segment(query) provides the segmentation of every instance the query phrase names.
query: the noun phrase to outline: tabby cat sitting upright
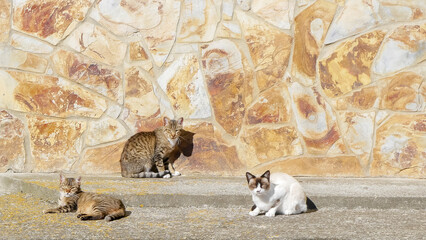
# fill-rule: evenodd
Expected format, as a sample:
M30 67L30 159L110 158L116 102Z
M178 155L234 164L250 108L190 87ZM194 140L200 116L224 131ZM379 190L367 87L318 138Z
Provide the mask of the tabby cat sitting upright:
M81 183L81 176L77 179L73 178L65 178L61 173L60 178L60 197L58 200L59 207L51 209L45 210L44 213L61 213L77 211L77 218L84 220L95 220L104 219L107 221L111 221L125 216L125 207L121 200L105 195L88 192L83 192L80 187Z
M192 138L193 134L184 130L183 129L183 118L179 118L178 120L171 120L165 116L163 122L163 126L159 127L153 131L149 132L140 132L132 136L126 143L123 149L120 161L121 167L121 173L123 177L140 178L154 178L159 177L166 178L170 178L172 173L173 176L178 176L182 174L175 170L173 164L176 159L180 156L181 152L186 156L190 156L192 152ZM188 135L189 140L182 136L182 134ZM182 151L182 144L184 148Z
M317 209L314 203L308 198L306 196L300 183L293 177L284 173L276 173L270 174L269 170L259 177L257 177L248 172L246 173L249 189L252 194L252 198L255 205L254 205L249 213L252 216L256 216L263 212L264 212L266 216L272 217L278 214L283 214L287 215L303 213L309 210L313 211Z

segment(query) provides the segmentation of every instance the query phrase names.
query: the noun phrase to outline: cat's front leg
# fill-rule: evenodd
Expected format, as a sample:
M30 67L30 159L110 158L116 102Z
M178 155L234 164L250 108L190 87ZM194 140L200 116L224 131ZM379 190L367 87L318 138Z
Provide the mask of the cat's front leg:
M265 216L272 217L274 217L276 213L276 208L272 208L266 212Z
M164 172L166 171L163 159L163 156L160 154L155 154L154 158L154 162L156 166L159 173ZM171 174L170 173L166 173L163 177L164 178L170 178L171 176Z
M170 171L173 176L180 176L181 174L180 172L176 171L172 163L169 163L168 166L169 171Z
M278 201L277 199L273 205L272 205L271 209L268 210L265 215L269 217L274 217L276 214L276 212L278 208L281 204L281 202L279 198Z
M250 217L251 216L255 216L259 215L260 211L260 208L256 206L253 210L249 212Z
M74 204L70 204L70 205L61 206L57 208L48 209L44 211L43 212L47 214L48 213L63 213L72 212L75 208Z

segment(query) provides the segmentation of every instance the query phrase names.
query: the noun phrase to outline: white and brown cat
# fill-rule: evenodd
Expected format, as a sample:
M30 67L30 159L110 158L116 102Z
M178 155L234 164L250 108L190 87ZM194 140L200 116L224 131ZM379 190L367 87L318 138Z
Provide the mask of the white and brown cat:
M254 205L249 213L252 216L256 216L263 212L267 216L272 217L278 214L291 215L306 212L309 210L317 210L315 204L308 198L306 196L302 187L298 181L290 175L283 173L276 173L270 174L269 170L259 177L258 177L248 172L246 174L248 185L253 198Z

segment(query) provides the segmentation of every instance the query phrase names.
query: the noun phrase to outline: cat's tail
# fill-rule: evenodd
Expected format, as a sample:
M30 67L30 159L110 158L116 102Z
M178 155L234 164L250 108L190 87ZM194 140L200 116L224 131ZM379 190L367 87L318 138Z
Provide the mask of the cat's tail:
M314 212L318 210L318 209L312 200L308 197L306 197L307 211L308 212Z
M109 213L106 217L105 215L105 221L110 221L124 217L126 213L124 208L121 208L119 209Z
M166 175L171 173L167 170L166 171L158 172L142 172L130 175L131 178L162 178Z

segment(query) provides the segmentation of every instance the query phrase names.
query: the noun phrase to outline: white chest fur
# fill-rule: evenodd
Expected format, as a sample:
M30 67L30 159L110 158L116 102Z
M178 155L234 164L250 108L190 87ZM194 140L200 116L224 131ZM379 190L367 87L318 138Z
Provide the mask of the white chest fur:
M176 145L178 138L173 139L167 138L169 142L171 145L171 147L174 147Z
M277 195L276 197L275 190L275 185L271 184L270 189L266 192L265 192L261 195L252 194L252 199L254 203L260 210L264 211L268 211L276 202L279 199Z

